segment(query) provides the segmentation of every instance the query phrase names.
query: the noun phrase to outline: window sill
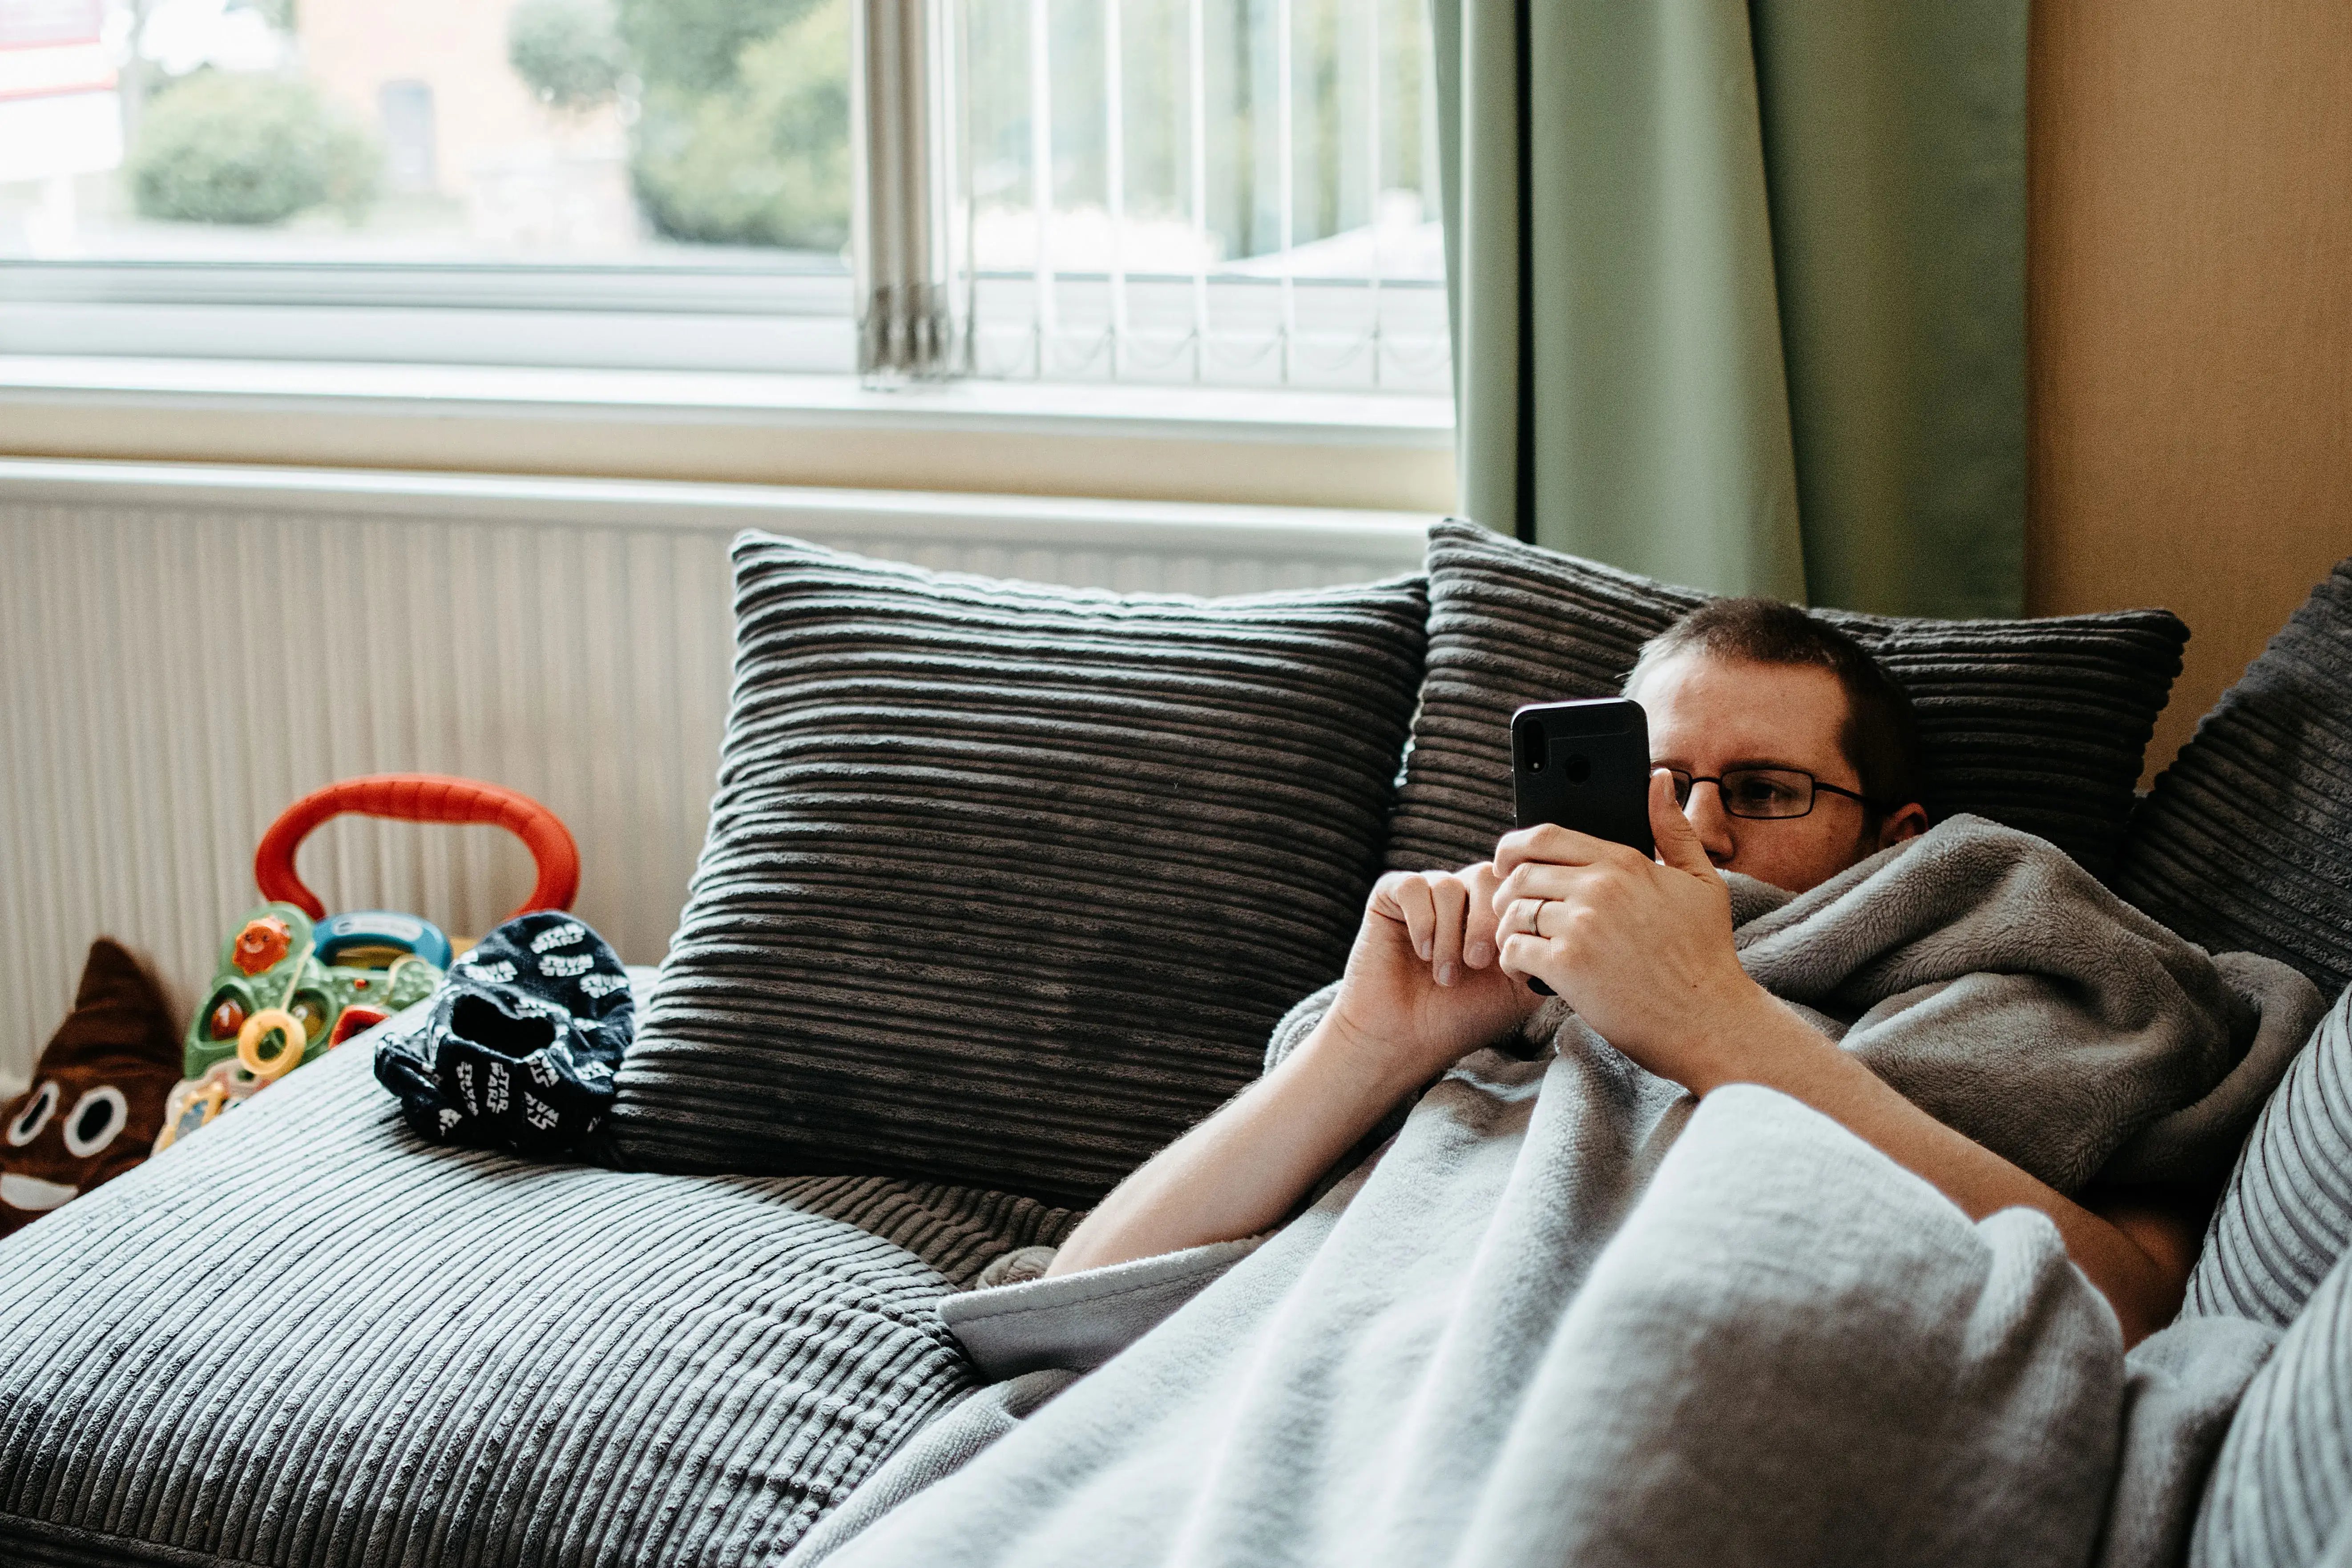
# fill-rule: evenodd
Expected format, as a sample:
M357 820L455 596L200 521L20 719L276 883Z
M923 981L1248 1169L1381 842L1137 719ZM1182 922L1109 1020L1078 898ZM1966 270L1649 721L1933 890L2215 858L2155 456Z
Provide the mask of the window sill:
M0 355L0 451L15 456L520 473L1444 512L1455 504L1451 410L1444 399L1348 393L982 382L879 392L841 376L304 362Z

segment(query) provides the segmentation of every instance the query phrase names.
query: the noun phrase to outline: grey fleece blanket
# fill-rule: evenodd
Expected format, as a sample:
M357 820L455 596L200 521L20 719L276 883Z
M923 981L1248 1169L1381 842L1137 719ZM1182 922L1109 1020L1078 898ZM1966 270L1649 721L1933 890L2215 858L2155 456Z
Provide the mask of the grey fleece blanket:
M2176 1545L2225 1411L2266 1350L2240 1325L2182 1325L2125 1360L2113 1314L2068 1262L2053 1225L2022 1209L1972 1224L1938 1194L1822 1116L1767 1089L1734 1087L1696 1104L1557 1011L1539 1016L1553 1047L1530 1059L1477 1051L1424 1093L1388 1145L1269 1238L951 1298L941 1313L991 1371L1028 1381L916 1441L795 1554L851 1568L1071 1563L1990 1563L2157 1561ZM2266 960L2213 960L2126 908L2040 840L1962 818L1796 899L1748 883L1736 888L1742 961L1923 1106L2049 1181L2072 1189L2103 1168L2148 1179L2207 1172L2221 1164L2320 1008L2307 982ZM1309 1004L1277 1034L1276 1052L1312 1024Z

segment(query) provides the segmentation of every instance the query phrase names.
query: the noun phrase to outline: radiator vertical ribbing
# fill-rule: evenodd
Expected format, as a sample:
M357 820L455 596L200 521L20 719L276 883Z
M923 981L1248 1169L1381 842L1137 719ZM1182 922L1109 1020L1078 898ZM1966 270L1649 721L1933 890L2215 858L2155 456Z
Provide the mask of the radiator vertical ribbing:
M147 468L115 484L89 466L0 463L0 1091L14 1091L67 1006L89 941L110 933L151 958L184 1016L232 923L254 900L251 852L268 822L292 799L331 779L387 770L446 772L493 780L542 799L564 818L583 847L583 875L576 908L634 963L661 958L700 844L728 697L732 633L726 545L738 527L759 526L941 568L1114 588L1220 594L1364 579L1415 567L1420 519L1367 517L1253 527L1231 514L1125 522L1115 507L1088 521L1058 502L1016 516L993 499L960 521L943 497L910 519L840 497L679 486L598 487L404 478L380 500L353 475L243 489ZM299 869L331 907L413 910L466 935L491 926L530 888L529 857L498 829L429 827L343 817L312 836Z

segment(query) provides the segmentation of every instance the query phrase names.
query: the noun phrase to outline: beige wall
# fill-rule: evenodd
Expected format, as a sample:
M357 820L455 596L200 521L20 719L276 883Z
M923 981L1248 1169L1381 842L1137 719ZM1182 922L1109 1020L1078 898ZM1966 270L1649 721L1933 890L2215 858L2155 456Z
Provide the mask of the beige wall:
M2034 405L2028 600L2036 614L2151 604L2176 609L2194 631L2184 673L2149 754L2153 773L2331 563L2352 553L2352 5L2344 0L2035 0L2032 47L2031 302Z

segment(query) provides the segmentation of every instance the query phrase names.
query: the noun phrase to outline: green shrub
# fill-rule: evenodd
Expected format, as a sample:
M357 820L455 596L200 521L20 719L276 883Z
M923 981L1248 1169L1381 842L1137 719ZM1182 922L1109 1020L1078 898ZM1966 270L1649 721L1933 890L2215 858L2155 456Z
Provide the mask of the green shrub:
M772 37L826 0L618 0L617 27L640 74L648 84L699 93L727 89L736 82L739 58L746 46Z
M508 18L509 63L544 103L562 110L585 110L613 99L627 68L627 54L615 28L612 10L603 0L521 0Z
M355 222L373 199L382 155L370 137L304 83L273 76L227 74L202 70L158 93L145 104L128 166L136 209L144 216L194 222L252 225L276 224L312 207L332 203Z
M849 222L848 0L821 0L779 30L740 48L730 81L715 90L648 78L632 139L632 174L639 199L656 231L675 239L832 250L846 242Z

